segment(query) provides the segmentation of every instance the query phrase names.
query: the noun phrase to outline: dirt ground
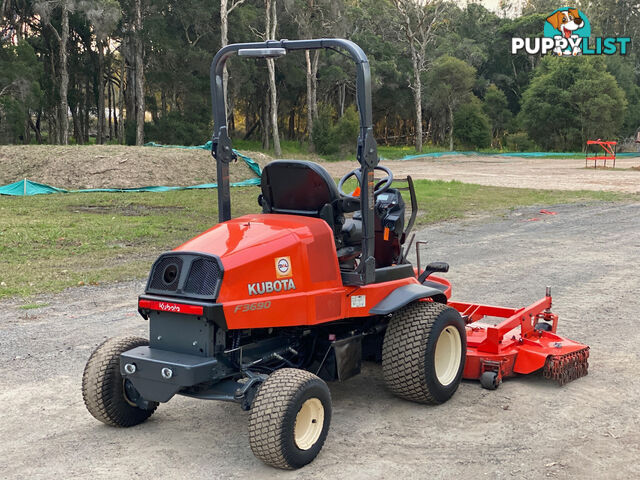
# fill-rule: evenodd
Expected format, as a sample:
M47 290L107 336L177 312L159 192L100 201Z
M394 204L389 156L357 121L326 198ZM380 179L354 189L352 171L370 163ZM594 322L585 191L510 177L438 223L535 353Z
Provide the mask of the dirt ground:
M171 148L139 147L112 145L76 146L29 145L31 146L0 146L0 186L26 178L30 180L51 185L55 187L71 189L92 188L127 188L158 185L175 186L184 186L216 182L216 164L209 151L198 149L191 150ZM241 181L256 176L240 159L230 170L230 182ZM259 152L248 152L252 158L263 165L268 161L269 157Z
M4 367L0 380L0 478L191 478L373 479L400 478L640 478L640 379L638 372L640 335L636 319L640 306L639 290L640 204L603 204L548 207L558 215L540 215L537 208L517 210L500 219L486 217L430 226L418 236L429 242L422 259L449 261L455 299L521 307L542 297L545 285L553 286L554 310L560 316L559 333L591 345L590 374L561 388L535 375L506 381L497 391L485 391L475 382L464 382L450 402L436 407L419 405L395 398L385 390L380 366L372 364L347 382L330 384L334 410L331 429L323 451L312 464L297 472L284 472L268 468L253 457L248 444L247 414L236 405L178 397L163 405L147 423L130 429L114 429L96 422L84 408L80 390L82 369L91 351L107 336L146 333L147 325L135 312L136 296L144 288L141 282L71 289L57 295L38 297L47 307L23 311L19 299L0 302L0 360Z
M127 188L154 185L185 186L216 181L216 164L208 151L167 148L108 146L44 146L0 146L0 185L11 183L24 178L62 188L103 188L112 187ZM640 158L618 158L615 169L586 169L583 159L541 158L532 159L511 157L451 155L434 159L427 158L407 161L384 160L383 164L389 167L398 178L411 174L413 178L451 180L494 186L570 190L603 190L629 192L640 192L640 167ZM358 166L355 161L326 162L313 158L325 166L336 179ZM231 165L230 178L232 182L244 180L255 176L241 160ZM270 156L257 152L243 152L263 166L271 160Z
M603 169L601 160L599 169L585 168L585 159L539 158L522 158L512 157L451 155L434 159L428 158L417 160L400 161L386 160L381 163L391 169L395 176L400 177L410 175L415 179L452 180L491 186L565 190L596 190L617 191L633 193L640 192L640 170L632 168L640 165L640 157L617 158L615 169ZM325 162L324 165L334 177L340 177L346 172L354 168L353 162L343 161L339 162Z

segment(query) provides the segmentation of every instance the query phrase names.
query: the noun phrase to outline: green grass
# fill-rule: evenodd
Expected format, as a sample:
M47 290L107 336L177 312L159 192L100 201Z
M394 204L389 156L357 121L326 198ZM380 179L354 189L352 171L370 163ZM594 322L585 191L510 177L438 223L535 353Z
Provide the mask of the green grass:
M138 193L122 194L98 193L46 195L30 197L0 197L0 297L27 296L44 292L56 292L68 287L145 278L156 255L179 245L217 222L216 191L177 191L162 193ZM549 206L554 204L587 201L613 201L638 200L638 196L604 192L582 191L570 192L491 187L454 182L417 180L416 186L421 212L417 221L419 225L461 217L471 213L492 212L500 213L512 208L529 205ZM256 199L259 191L257 187L232 188L232 211L234 216L260 211Z
M28 310L37 309L45 307L49 305L49 303L26 303L28 304L21 305L19 308L23 310Z
M281 140L281 146L283 157L293 157L298 158L310 155L307 142L303 142L288 140ZM234 149L263 152L272 156L274 155L273 146L268 150L263 149L261 141L251 140L233 139L232 141Z

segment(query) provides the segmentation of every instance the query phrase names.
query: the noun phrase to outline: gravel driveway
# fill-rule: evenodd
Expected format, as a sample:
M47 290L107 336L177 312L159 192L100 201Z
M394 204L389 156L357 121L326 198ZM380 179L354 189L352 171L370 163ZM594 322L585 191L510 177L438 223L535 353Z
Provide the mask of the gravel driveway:
M393 170L394 175L398 178L410 175L415 179L452 180L491 186L543 189L615 191L631 193L640 193L640 157L621 157L617 159L615 169L609 168L603 169L601 160L597 169L593 169L593 161L587 169L583 159L549 158L528 158L474 155L448 155L438 158L426 158L404 161L385 160L381 162ZM353 161L322 162L322 164L337 179L353 168Z
M558 215L541 215L536 208L522 209L499 219L486 217L433 225L418 235L429 243L422 258L449 261L456 299L523 307L544 295L545 284L553 286L554 310L560 316L559 333L591 345L590 375L560 388L536 375L506 381L496 392L484 391L476 382L464 382L452 400L438 407L419 405L396 399L385 390L380 366L368 365L360 375L344 383L330 384L334 408L331 430L323 451L312 465L295 472L281 472L265 466L255 459L249 449L246 426L248 414L235 405L176 397L146 423L130 429L114 429L98 423L85 411L80 392L81 371L92 349L107 336L145 333L147 325L135 312L136 296L144 286L141 282L72 289L58 295L37 298L50 305L36 310L20 310L20 300L0 302L0 359L5 367L0 376L0 478L255 478L361 479L404 478L635 478L640 478L640 397L638 312L640 308L640 204L598 204L548 207Z

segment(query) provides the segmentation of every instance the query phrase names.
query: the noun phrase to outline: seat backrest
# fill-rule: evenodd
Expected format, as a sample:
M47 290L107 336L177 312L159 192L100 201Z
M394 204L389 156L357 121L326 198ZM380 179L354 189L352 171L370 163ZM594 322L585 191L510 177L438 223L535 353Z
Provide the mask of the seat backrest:
M334 180L324 168L316 163L308 161L290 160L277 160L271 162L264 167L261 179L262 201L263 210L267 213L274 213L293 214L325 218L326 206L334 206L341 197ZM332 212L336 215L340 212Z

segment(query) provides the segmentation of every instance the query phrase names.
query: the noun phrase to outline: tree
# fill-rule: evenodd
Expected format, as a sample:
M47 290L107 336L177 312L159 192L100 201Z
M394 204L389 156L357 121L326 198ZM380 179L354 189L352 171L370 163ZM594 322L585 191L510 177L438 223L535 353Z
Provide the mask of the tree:
M36 10L45 26L52 32L58 44L59 54L59 110L58 114L59 118L59 143L64 145L68 144L68 89L69 83L68 60L67 47L69 36L69 16L73 6L71 0L48 0L37 3ZM51 21L53 10L60 8L61 22L60 31L54 27Z
M220 23L221 47L228 45L228 18L230 13L245 2L245 0L231 0L230 5L228 0L220 0ZM226 116L230 115L228 100L228 84L229 76L226 63L223 72L223 81L224 97Z
M14 46L5 44L0 45L0 124L4 120L5 125L0 125L3 130L9 130L7 140L16 142L22 137L23 143L28 143L30 128L35 131L38 141L41 141L39 128L31 121L30 112L38 108L42 94L39 82L43 72L42 66L38 61L33 48L24 39Z
M614 138L624 119L627 102L623 91L618 85L614 77L606 70L605 61L601 58L584 56L568 60L557 57L545 57L536 71L529 87L523 94L523 103L519 118L530 137L543 148L560 151L583 150L586 140L599 138L608 139Z
M145 99L144 96L144 72L142 28L143 30L142 15L142 0L135 0L134 30L135 46L135 86L136 108L136 145L141 146L144 144Z
M284 5L285 9L297 26L298 38L314 38L329 30L336 31L336 19L341 17L340 12L341 2L326 0L285 0ZM318 85L317 80L320 56L321 50L305 51L306 73L307 119L307 130L309 147L313 147L313 123L318 117L317 89Z
M93 29L96 41L96 46L98 53L98 94L97 109L98 113L97 134L96 142L102 145L105 129L105 67L104 50L108 47L106 39L113 31L121 16L120 8L118 4L115 0L86 0L81 2L81 7Z
M445 116L446 120L444 124L449 127L449 149L453 151L454 125L454 115L459 105L467 102L471 95L471 91L476 77L476 70L462 60L448 56L444 56L437 59L429 73L430 97L429 102L432 111L437 115Z
M454 115L454 127L456 139L464 146L468 148L478 149L489 147L491 140L491 132L490 121L486 114L482 112L482 104L477 97L471 95L471 101L459 106Z
M508 107L507 98L503 91L491 83L485 94L483 109L485 114L487 115L491 123L491 138L501 147L501 138L512 119L512 114Z
M638 85L638 75L634 66L637 62L635 53L632 52L626 56L613 55L606 58L607 68L616 79L619 86L624 90L627 101L628 102L621 133L624 136L632 136L640 126L640 85Z
M222 0L214 6L207 0L2 0L0 34L3 48L26 42L33 50L40 74L10 86L2 96L3 139L28 142L34 133L36 141L63 142L68 134L81 144L96 134L97 143L106 140L107 125L123 143L142 143L146 139L164 143L203 144L211 130L209 71L212 54L229 42L250 42L257 38L313 38L331 36L350 38L362 47L369 59L372 75L373 129L382 144L415 144L419 149L425 141L452 146L452 142L470 142L460 130L464 112L479 120L472 95L483 99L482 109L490 119L494 144L499 145L508 129L511 143L527 149L534 143L522 141L523 132L512 133L510 117L518 114L532 78L546 72L541 55L508 54L512 37L538 37L548 12L557 6L546 0L528 0L524 6L533 14L515 17L503 14L522 5L514 0L503 0L502 17L474 2L445 2L441 0L279 0L260 1ZM240 81L232 81L225 75L225 94L229 129L233 137L242 131L246 140L262 136L263 145L281 138L309 140L312 146L319 107L326 104L333 112L327 140L342 116L349 117L355 102L354 66L348 59L332 51L308 51L305 56L293 53L277 60L277 70L273 61L229 61L229 72ZM640 124L640 57L631 50L626 54L604 57L605 65L627 97L628 107L607 128L607 135L628 137ZM634 42L640 34L640 15L631 0L583 0L578 5L589 14L594 36L631 36ZM7 79L20 69L19 59L6 54L0 74L0 90L17 79ZM575 114L590 117L599 104L594 98L585 103L574 95L569 125L575 124ZM518 115L520 126L527 116L533 129L543 119L535 109ZM604 135L596 123L589 127L580 121L598 136ZM435 61L439 67L439 75L431 75ZM588 99L589 87L585 87L579 94ZM459 61L447 72L446 62ZM568 137L580 137L581 133L568 133Z
M409 85L414 95L416 126L415 147L418 152L422 151L423 134L422 129L422 76L428 69L429 65L427 53L428 47L433 43L436 25L443 10L442 3L433 3L429 0L392 0L402 18L402 24L401 28L406 38L411 55L413 72L412 80Z
M275 61L272 57L266 59L268 69L269 81L270 120L275 156L278 157L282 155L279 135L278 120L278 108L277 89L275 75ZM265 0L265 27L264 40L275 39L277 28L277 0Z

